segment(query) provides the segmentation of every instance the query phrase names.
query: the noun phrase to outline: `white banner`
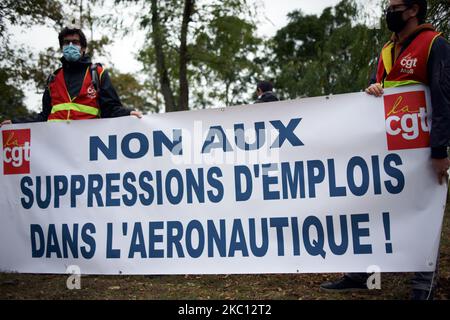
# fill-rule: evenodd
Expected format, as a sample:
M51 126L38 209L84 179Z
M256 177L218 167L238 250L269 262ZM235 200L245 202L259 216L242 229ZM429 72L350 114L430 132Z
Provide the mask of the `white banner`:
M385 272L434 270L439 243L447 186L439 185L431 167L429 141L431 110L427 90L423 87L415 86L386 90L382 99L358 93L207 110L150 115L140 119L133 117L52 123L19 124L1 127L2 146L0 186L0 270L33 273L65 273L68 266L77 265L83 274L207 274L264 273L366 272L370 268Z

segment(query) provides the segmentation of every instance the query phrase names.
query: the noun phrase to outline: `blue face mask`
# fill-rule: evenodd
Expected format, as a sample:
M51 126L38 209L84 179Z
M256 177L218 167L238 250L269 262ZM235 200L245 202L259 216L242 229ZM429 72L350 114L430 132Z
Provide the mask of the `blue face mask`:
M79 46L73 45L71 42L71 44L63 46L63 53L64 57L67 61L72 62L78 61L81 57L81 49Z

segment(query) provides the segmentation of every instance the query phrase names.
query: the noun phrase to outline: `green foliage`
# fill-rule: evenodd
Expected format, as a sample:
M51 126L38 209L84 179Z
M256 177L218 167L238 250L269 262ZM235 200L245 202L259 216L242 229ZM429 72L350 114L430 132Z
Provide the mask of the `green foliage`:
M320 16L312 15L305 15L300 11L295 11L289 14L289 24L278 31L270 44L273 50L275 57L270 64L275 75L275 83L282 97L287 98L333 94L358 91L366 87L371 74L375 68L379 49L386 34L385 28L381 30L373 29L358 21L360 11L354 1L343 0L333 8L326 8Z
M153 89L159 91L160 89L158 82L158 78L159 76L156 69L156 55L154 46L151 45L151 40L148 38L144 47L140 50L138 55L138 59L143 65L143 70L145 74L145 77L148 83L153 83L155 87ZM179 68L178 51L176 47L167 45L167 42L163 47L166 60L167 69L171 83L174 93L175 100L179 99L178 98L179 88L177 80L179 76Z
M2 100L8 103L3 107L11 109L9 111L1 110L4 114L16 117L17 109L22 116L24 111L23 102L24 90L32 90L34 86L36 92L43 92L49 75L61 65L59 60L62 55L59 48L48 48L40 52L32 52L26 47L14 47L11 43L11 37L7 25L28 27L47 24L55 29L54 38L64 26L81 27L88 38L88 53L92 56L108 56L104 48L111 43L110 37L104 35L94 39L94 30L115 30L121 27L121 16L114 11L100 15L93 14L106 2L102 0L71 0L67 1L49 0L5 0L0 3L0 67L4 78L9 81L4 83L4 88L1 93ZM143 103L142 108L153 109ZM133 86L137 90L143 90L137 86ZM135 83L131 82L129 91ZM137 95L137 92L130 95ZM37 33L37 37L42 36ZM10 84L14 84L13 88Z
M42 25L51 22L57 24L63 20L62 5L60 1L52 0L3 0L0 4L0 75L1 79L0 84L0 117L5 118L14 118L27 115L28 112L24 105L24 95L23 90L25 83L35 78L35 67L36 55L29 51L23 47L17 48L13 47L10 40L11 36L7 27L9 25L16 26L29 27L35 25Z
M121 73L114 69L112 70L108 70L112 81L117 91L124 106L128 107L145 112L159 112L158 106L151 102L151 96L157 94L155 91L152 91L151 87L140 83L133 74L127 73Z
M201 108L211 106L217 102L227 105L243 103L247 102L249 85L252 89L255 85L254 79L260 76L261 68L256 62L258 47L263 41L255 36L256 31L255 14L245 0L227 0L225 1L196 1L194 11L191 17L189 32L188 36L187 73L190 95L190 104L192 108ZM179 1L159 1L159 16L161 23L160 32L164 41L162 47L164 54L166 67L175 102L180 94L179 78L180 60L180 30L182 15L182 6ZM151 34L151 19L149 15L144 15L141 20L141 27L150 29L145 46L140 50L139 59L143 64L149 82L157 83L160 75L157 69L156 51Z
M197 70L204 69L206 70L200 74L210 83L218 82L222 84L215 90L210 93L209 97L223 102L227 105L237 104L244 99L243 94L246 94L246 87L253 74L258 74L259 69L252 59L256 56L258 47L260 40L254 36L256 29L254 25L246 21L235 16L218 16L213 19L205 30L198 33L195 43L191 47L191 54L193 65Z
M320 15L307 15L298 10L289 13L289 23L278 31L272 39L264 41L256 36L258 0L190 0L194 5L191 13L187 14L183 9L188 0L67 0L3 0L0 4L0 70L2 79L0 95L5 103L2 107L2 114L24 113L24 88L42 92L49 74L60 66L59 59L61 55L59 48L48 48L40 52L31 52L25 47L12 47L8 26L23 26L46 25L55 28L55 36L64 25L81 26L88 39L88 51L95 61L109 59L107 48L113 41L130 33L132 28L126 19L134 26L138 24L148 32L147 40L138 55L144 67L141 74L119 73L112 69L113 82L125 105L144 111L157 112L166 104L162 92L160 71L157 67L154 32L161 36L161 45L169 84L166 88L173 97L174 111L182 100L182 93L188 94L191 108L203 108L215 105L232 105L250 103L257 79L272 79L281 98L292 98L359 91L365 87L376 66L380 48L389 37L383 15L380 19L380 30L368 26L368 21L374 18L353 0L343 0L334 7L326 8ZM429 0L428 20L448 38L450 34L450 6L448 0ZM157 4L159 28L153 31L151 3ZM183 54L182 37L183 21L187 27L186 48ZM124 14L123 8L141 9L133 11L131 17ZM387 0L380 0L379 10L386 5ZM108 7L107 12L100 13L98 9L104 6ZM188 93L182 84L188 82Z
M62 8L60 1L52 0L2 0L0 3L0 36L4 38L6 30L6 23L8 22L12 25L24 25L29 26L37 24L42 24L44 20L49 19L59 23L63 18L61 7Z
M428 20L435 26L438 31L442 32L444 36L448 39L450 39L450 1L446 0L428 0Z
M13 119L19 117L28 115L28 111L24 104L24 95L22 91L15 86L15 84L11 82L11 75L4 69L0 69L0 122L7 119Z

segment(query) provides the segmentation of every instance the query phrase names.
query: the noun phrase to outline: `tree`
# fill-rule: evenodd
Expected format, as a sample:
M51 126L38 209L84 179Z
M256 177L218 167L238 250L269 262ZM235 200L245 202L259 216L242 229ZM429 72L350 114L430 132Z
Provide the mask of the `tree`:
M51 23L59 24L63 18L60 1L53 0L3 0L0 4L0 76L1 80L0 97L0 118L7 119L23 116L28 112L24 105L24 97L23 88L26 82L33 79L33 62L36 58L36 55L30 52L25 48L15 48L11 45L10 36L11 38L7 25L27 27L33 25Z
M61 4L55 0L3 0L0 4L0 36L4 41L7 30L6 26L8 21L12 25L24 25L28 26L36 24L41 24L49 19L56 22L62 21L63 16L61 10Z
M34 53L25 48L13 48L10 42L10 35L7 28L8 25L28 27L45 24L55 29L55 36L65 25L82 28L88 39L88 54L95 57L100 56L109 59L105 47L113 42L108 34L124 34L128 30L124 26L122 15L117 13L124 9L113 0L71 0L67 1L53 0L4 0L0 5L0 39L1 43L0 52L0 71L2 78L5 82L0 91L0 98L3 103L0 118L12 118L23 115L26 110L24 106L24 91L34 87L37 92L42 92L45 88L48 76L61 65L59 60L62 55L59 48L47 48L41 52ZM155 106L148 103L148 96L142 84L132 74L120 74L115 71L116 80L124 82L114 84L118 87L119 94L124 89L122 98L125 103L144 111L150 110L154 112ZM108 13L97 14L98 9L103 6L111 7ZM100 37L98 33L103 33Z
M144 112L159 112L158 105L152 103L150 97L156 95L157 93L153 91L151 86L146 85L139 82L133 74L127 73L121 73L114 69L110 69L109 72L112 83L114 84L116 88L120 98L124 106L129 107L136 110L140 110Z
M367 86L368 80L376 65L378 56L378 50L387 37L384 23L382 29L371 29L361 22L359 15L360 10L354 1L348 0L342 0L334 8L329 7L324 10L320 16L312 15L305 15L300 11L294 11L288 15L289 23L277 32L270 44L274 54L274 58L271 64L278 90L282 97L287 98L333 94L358 91Z
M444 37L450 39L450 0L428 0L428 18L432 24L436 27L437 30L443 33Z
M164 31L160 21L160 12L157 0L151 0L151 23L152 27L151 38L152 38L155 50L154 52L155 54L156 68L159 78L161 89L162 94L164 98L166 112L176 111L175 100L168 73L168 69L166 63L166 57L164 51L164 45L165 47L164 38Z
M158 73L161 90L164 99L166 112L184 110L189 110L189 91L187 69L187 65L189 61L187 42L189 24L192 18L194 11L195 0L184 0L181 23L181 27L179 32L178 61L178 79L179 85L178 104L176 101L172 86L169 77L169 73L166 61L166 54L164 49L167 45L165 39L167 39L168 27L161 24L161 16L164 20L169 19L174 19L179 12L177 10L179 3L170 0L167 6L164 14L162 10L163 6L156 0L151 0L151 38L155 47L156 69Z
M189 109L189 105L204 106L213 101L218 99L228 104L240 101L239 93L246 90L247 80L258 70L252 60L252 52L256 52L256 45L260 42L254 35L256 28L246 0L204 1L185 0L181 2L176 0L164 1L151 0L150 7L151 16L146 15L142 17L142 28L150 28L148 39L149 41L140 53L139 59L143 64L149 78L157 77L166 112Z
M8 83L9 73L4 69L0 69L0 122L4 120L9 119L20 117L28 115L28 111L24 104L24 95L22 91L15 86Z
M187 72L187 65L189 61L188 49L187 45L188 25L191 20L194 9L194 0L184 0L184 6L180 36L179 71L179 84L180 90L178 108L180 110L189 110L189 92Z
M249 82L255 83L254 79L261 74L260 67L254 62L257 55L258 45L262 41L254 36L256 29L255 25L238 17L229 15L218 15L211 20L207 29L198 33L195 43L192 47L192 57L193 65L198 68L206 67L208 71L201 74L209 81L206 81L212 85L217 82L218 86L209 94L210 98L215 98L224 102L227 106L244 102L242 95L247 93L246 88Z

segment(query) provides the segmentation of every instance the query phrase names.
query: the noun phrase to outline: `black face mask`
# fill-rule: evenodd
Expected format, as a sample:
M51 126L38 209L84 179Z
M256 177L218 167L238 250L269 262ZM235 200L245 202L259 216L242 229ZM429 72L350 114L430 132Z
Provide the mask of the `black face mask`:
M387 25L389 30L396 33L400 32L406 25L407 21L403 20L402 15L407 9L406 9L402 11L392 11L394 12L388 11L386 14L386 19Z

